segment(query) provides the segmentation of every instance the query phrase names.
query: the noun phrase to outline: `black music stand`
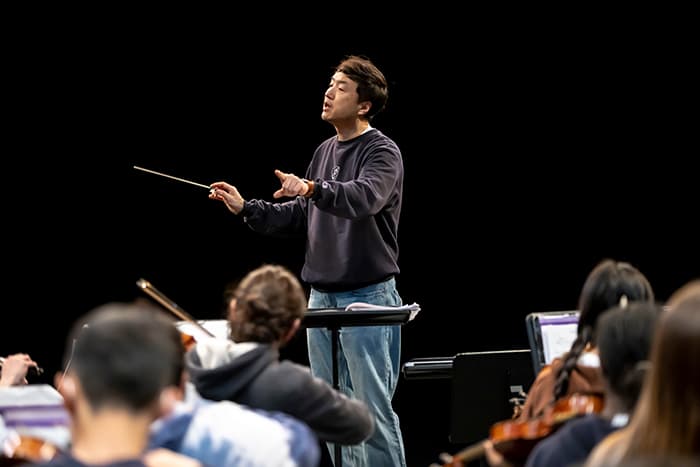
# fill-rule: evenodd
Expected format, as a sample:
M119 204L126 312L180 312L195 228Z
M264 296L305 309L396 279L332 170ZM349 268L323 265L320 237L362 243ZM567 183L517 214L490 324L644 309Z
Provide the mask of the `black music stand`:
M357 326L390 325L402 325L410 320L412 310L407 308L391 309L392 306L380 309L358 310L346 310L342 308L311 308L305 314L301 325L308 328L321 327L326 327L331 333L332 373L333 387L339 391L338 362L339 332L340 327ZM334 466L342 467L342 445L335 443L334 448Z

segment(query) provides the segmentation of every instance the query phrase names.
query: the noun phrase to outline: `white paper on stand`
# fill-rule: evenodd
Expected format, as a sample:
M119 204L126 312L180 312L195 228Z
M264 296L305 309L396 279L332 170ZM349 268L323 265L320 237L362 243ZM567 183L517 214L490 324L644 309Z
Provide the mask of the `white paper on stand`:
M345 307L345 311L360 311L364 310L383 311L402 311L409 310L410 312L408 321L412 321L416 316L420 310L420 306L416 303L398 306L389 306L377 305L364 302L353 302Z

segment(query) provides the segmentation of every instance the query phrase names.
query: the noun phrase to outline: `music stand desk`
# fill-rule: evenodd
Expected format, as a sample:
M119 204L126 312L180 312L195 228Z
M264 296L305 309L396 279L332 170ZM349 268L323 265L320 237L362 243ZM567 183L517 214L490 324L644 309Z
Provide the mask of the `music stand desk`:
M339 391L338 363L339 331L341 327L358 326L403 325L410 320L411 310L407 309L388 310L384 309L378 310L346 310L342 308L311 308L306 312L302 321L302 326L307 328L322 327L327 328L331 333L332 373L333 387ZM334 447L335 459L335 466L340 467L342 463L341 446L335 443Z
M309 308L305 314L303 319L302 326L309 327L326 327L330 329L346 326L360 326L381 325L404 324L409 320L411 310L407 309L391 310L355 310L347 311L343 308Z

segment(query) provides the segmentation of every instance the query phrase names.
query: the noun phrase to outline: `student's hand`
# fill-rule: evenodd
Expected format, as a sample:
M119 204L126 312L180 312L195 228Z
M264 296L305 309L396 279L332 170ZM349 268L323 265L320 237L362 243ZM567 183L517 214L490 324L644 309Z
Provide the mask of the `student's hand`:
M304 196L310 188L307 181L291 173L285 173L276 169L274 172L283 186L273 194L273 198Z
M210 191L209 198L212 199L224 202L228 209L235 214L239 214L243 208L245 201L238 191L236 187L224 182L216 182L210 185Z
M0 387L16 386L27 384L26 376L30 367L38 367L37 363L33 361L28 354L14 354L5 358L0 371Z
M484 442L485 454L489 466L494 467L512 467L512 464L506 460L504 456L498 451L496 449L491 441L488 440Z
M145 454L143 458L143 463L148 467L205 467L197 460L164 448L159 448L150 451Z

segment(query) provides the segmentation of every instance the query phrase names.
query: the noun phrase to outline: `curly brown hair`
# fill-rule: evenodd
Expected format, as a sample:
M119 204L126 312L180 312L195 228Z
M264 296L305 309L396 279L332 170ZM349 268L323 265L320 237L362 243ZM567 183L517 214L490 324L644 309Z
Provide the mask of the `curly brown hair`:
M227 287L224 296L228 305L235 299L235 314L229 316L230 336L235 342L252 342L269 343L280 342L291 328L295 320L302 318L307 308L307 300L304 290L299 281L288 269L279 265L263 265L250 272L237 284L232 284Z

